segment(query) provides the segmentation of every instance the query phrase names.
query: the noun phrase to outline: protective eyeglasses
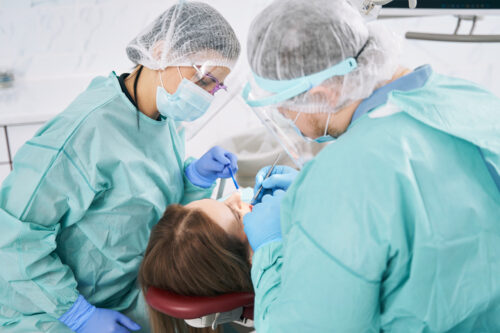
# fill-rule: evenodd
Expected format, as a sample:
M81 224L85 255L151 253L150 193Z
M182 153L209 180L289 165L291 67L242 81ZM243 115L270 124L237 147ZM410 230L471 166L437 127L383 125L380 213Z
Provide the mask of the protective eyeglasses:
M193 65L193 68L196 70L197 74L197 79L196 83L201 86L203 87L203 85L208 85L215 82L215 86L208 92L212 95L213 95L218 91L222 89L223 90L227 91L227 86L226 86L222 83L213 75L209 73L210 72L205 73L198 68L197 66ZM208 83L207 84L204 80L205 77L209 78L212 82Z

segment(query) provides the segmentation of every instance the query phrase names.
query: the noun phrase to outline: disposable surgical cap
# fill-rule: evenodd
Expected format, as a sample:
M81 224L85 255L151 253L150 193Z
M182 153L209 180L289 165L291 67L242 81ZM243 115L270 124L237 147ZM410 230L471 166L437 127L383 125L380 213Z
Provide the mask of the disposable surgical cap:
M126 51L130 60L136 64L140 64L148 68L155 70L163 69L169 66L184 66L199 65L220 66L232 69L240 53L240 44L232 28L220 13L205 3L180 1L179 3L171 7L161 15L128 44Z
M370 96L374 89L393 76L398 66L400 40L379 22L366 22L358 11L346 0L284 0L272 2L253 22L250 29L248 43L248 58L253 73L262 78L274 80L287 80L305 77L322 71L340 63L351 56L357 60L357 68L343 76L335 76L322 82L320 86L331 88L334 94L316 93L309 91L281 102L278 106L301 112L334 112L340 108L353 102Z

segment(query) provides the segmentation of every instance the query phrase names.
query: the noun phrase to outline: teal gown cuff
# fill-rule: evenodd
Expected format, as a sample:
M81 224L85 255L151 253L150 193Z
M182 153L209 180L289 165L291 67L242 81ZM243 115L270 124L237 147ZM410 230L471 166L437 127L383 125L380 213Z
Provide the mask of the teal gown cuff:
M254 254L252 260L252 264L251 275L255 290L260 292L261 290L265 292L267 282L273 281L276 282L281 279L280 274L281 266L283 259L283 252L282 247L283 241L280 239L265 244L259 248L257 250Z

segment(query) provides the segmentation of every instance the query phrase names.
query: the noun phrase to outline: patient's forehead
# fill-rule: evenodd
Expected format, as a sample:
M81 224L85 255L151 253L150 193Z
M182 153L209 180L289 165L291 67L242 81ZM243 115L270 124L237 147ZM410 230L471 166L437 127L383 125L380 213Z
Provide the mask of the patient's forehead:
M223 203L216 200L210 199L200 199L202 200L197 200L190 203L185 206L185 207L190 208L196 208L204 210L220 210L224 205Z
M200 209L206 214L215 222L221 226L226 232L230 233L234 232L234 222L235 218L231 210L222 202L216 200L210 199L201 199L203 200L194 201L185 206L185 207L193 209Z

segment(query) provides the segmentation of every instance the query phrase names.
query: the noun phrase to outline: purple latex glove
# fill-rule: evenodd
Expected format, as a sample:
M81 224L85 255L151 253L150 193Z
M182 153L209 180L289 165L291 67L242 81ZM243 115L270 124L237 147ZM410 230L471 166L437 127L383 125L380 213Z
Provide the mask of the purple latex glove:
M286 191L290 185L291 185L298 173L298 171L290 167L281 165L276 165L271 174L268 178L264 180L264 178L267 174L271 166L267 166L259 170L255 178L255 182L254 193L257 193L258 189L262 185L263 189L255 200L252 204L260 202L262 198L265 194L274 193L275 190L281 190Z
M228 178L232 176L229 170L230 167L234 175L238 171L237 163L237 159L236 155L218 146L214 146L199 159L191 163L186 169L185 173L190 182L198 186L207 188L210 187L217 178Z
M276 190L273 195L264 195L262 202L255 205L250 213L246 214L243 219L244 231L253 250L256 251L263 245L273 241L281 240L282 238L280 220L280 205L285 193L283 190Z
M139 325L126 316L116 311L107 309L97 308L86 301L84 297L80 295L71 308L58 319L60 321L77 333L93 333L97 332L102 333L129 333L129 330L135 331L141 328Z

